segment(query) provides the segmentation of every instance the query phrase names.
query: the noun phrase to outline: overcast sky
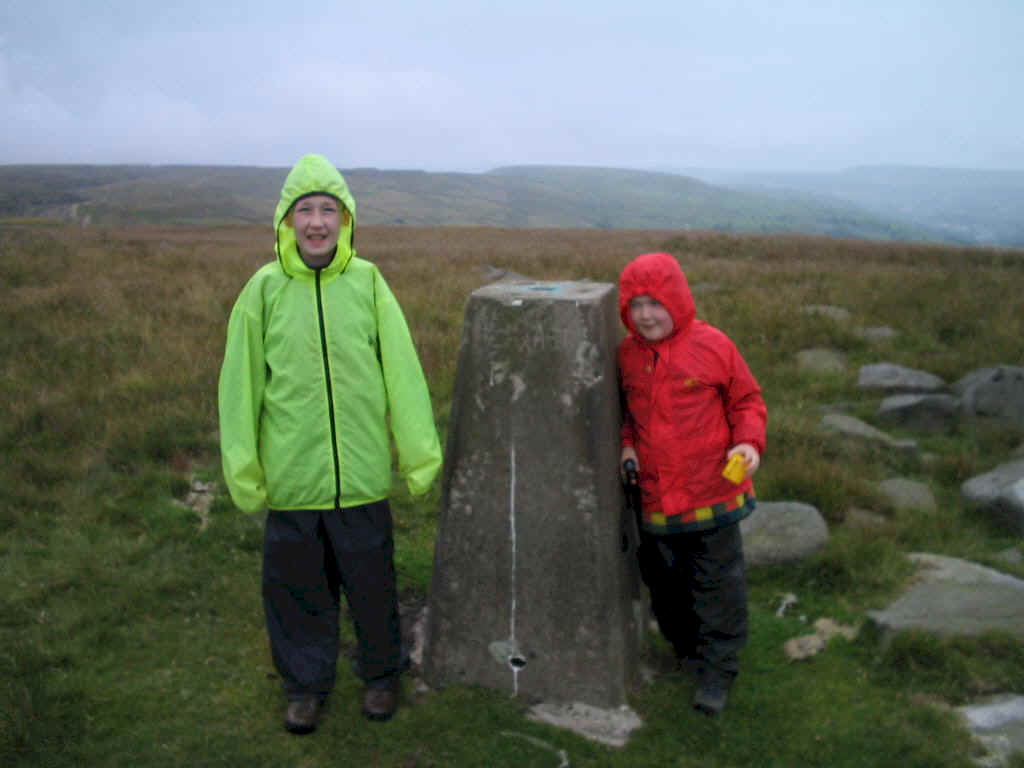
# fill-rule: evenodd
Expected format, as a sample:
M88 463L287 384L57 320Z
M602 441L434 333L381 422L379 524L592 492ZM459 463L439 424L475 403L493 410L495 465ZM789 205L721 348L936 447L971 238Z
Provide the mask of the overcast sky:
M168 163L289 166L306 151L324 153L339 166L474 171L512 164L561 164L660 169L693 167L770 170L834 170L863 164L902 164L1024 170L1024 0L533 0L161 0L0 0L0 163Z

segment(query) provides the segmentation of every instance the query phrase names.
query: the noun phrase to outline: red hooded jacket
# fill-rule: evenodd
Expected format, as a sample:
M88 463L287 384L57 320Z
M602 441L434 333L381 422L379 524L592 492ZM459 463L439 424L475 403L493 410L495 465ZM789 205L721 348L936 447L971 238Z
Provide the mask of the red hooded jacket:
M677 261L667 253L651 253L639 257L628 264L620 277L619 296L620 317L630 333L618 347L618 362L626 408L621 437L623 446L632 445L638 453L645 522L656 512L674 520L673 527L702 529L737 520L736 501L740 494L753 495L749 476L738 486L721 476L729 447L745 442L764 452L767 412L759 385L731 339L715 327L696 319L695 305L686 279ZM668 336L656 342L646 341L635 328L630 315L630 300L643 294L652 297L667 309L675 326Z

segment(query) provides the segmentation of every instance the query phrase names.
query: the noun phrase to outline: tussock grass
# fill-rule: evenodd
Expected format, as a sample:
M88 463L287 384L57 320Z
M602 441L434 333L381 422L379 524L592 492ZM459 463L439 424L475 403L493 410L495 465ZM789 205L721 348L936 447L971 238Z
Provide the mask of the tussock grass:
M541 279L614 281L627 261L644 251L667 250L679 259L697 293L698 312L734 337L764 387L770 410L769 449L757 481L759 497L814 503L828 519L833 537L819 558L751 573L752 641L729 710L717 721L690 712L691 682L670 674L635 692L630 702L647 723L624 750L612 750L522 718L525 705L499 692L457 688L419 695L406 685L406 706L383 727L363 726L354 679L344 668L324 726L307 740L290 738L280 729L281 701L266 647L259 591L261 523L236 512L221 488L207 520L180 504L193 480L219 480L216 389L228 311L246 279L272 256L272 236L265 227L91 230L32 220L0 222L0 323L0 764L43 766L349 764L390 766L555 765L561 748L576 766L900 765L967 766L974 747L948 708L978 694L1024 687L1021 643L1002 635L951 641L912 633L885 647L867 632L854 642L834 639L826 652L801 665L786 662L781 645L821 616L854 623L896 593L910 574L903 552L925 549L996 564L995 553L1019 543L960 508L958 484L1009 455L1021 438L996 428L967 428L921 441L933 459L919 465L878 450L847 450L817 430L822 405L840 403L869 419L879 401L855 388L857 366L884 360L928 370L951 381L979 366L1024 360L1024 253L791 237L655 231L365 228L358 235L359 254L377 263L405 309L430 386L439 425L446 430L465 303L489 265ZM398 485L393 498L402 603L421 603L429 586L439 489L415 501ZM933 514L890 509L874 484L897 473L931 483L941 503ZM828 346L846 354L850 373L817 377L799 371L794 355L812 346ZM835 304L851 310L850 326L799 311L806 304ZM852 507L882 515L886 522L870 531L847 524ZM851 326L896 327L896 339L868 344ZM799 613L776 616L780 592L799 595ZM655 639L652 655L667 653ZM346 625L342 644L354 644Z

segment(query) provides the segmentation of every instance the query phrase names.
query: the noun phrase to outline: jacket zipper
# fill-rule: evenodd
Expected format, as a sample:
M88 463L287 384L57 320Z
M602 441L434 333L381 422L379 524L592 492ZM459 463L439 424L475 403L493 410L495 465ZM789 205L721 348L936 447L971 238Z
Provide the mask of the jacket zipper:
M336 510L340 509L341 484L340 479L340 466L338 456L337 431L333 401L333 393L322 299L321 270L317 269L315 273L315 282L318 320L325 377L331 439L332 457L334 470L335 492L334 506Z

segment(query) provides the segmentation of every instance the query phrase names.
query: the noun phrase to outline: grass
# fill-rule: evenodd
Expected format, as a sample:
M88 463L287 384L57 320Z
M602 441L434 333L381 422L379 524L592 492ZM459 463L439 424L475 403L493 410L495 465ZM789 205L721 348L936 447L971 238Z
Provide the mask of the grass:
M619 751L524 718L525 704L502 692L458 687L421 693L406 681L404 708L385 726L363 724L355 678L343 668L324 726L309 739L289 738L281 728L282 702L267 649L259 590L262 522L237 512L220 488L206 524L181 502L194 479L219 480L216 389L227 314L246 278L269 257L266 228L81 229L34 220L0 223L0 283L7 288L0 315L0 764L25 766L318 765L336 762L372 766L555 766L562 749L575 766L968 766L977 749L949 709L987 693L1024 690L1024 650L1020 641L998 634L959 640L908 632L886 646L866 630L854 641L835 638L825 652L802 664L787 661L781 646L822 616L852 624L896 594L910 573L903 552L926 550L997 564L996 553L1021 543L960 507L958 484L1002 460L1021 438L997 429L966 429L921 441L933 459L922 465L875 451L850 451L816 431L820 404L843 401L868 418L879 400L855 389L856 366L886 360L933 372L951 381L977 367L1024 359L1024 253L821 239L648 231L366 228L359 235L360 254L378 263L406 311L426 371L442 433L447 425L464 304L488 264L540 278L614 281L625 262L642 252L665 248L678 257L695 287L700 314L734 337L765 389L770 411L769 449L757 481L760 498L801 500L816 505L831 523L832 539L822 555L801 564L751 572L752 638L730 707L717 721L690 712L691 682L674 673L634 690L629 703L646 723ZM439 492L415 501L395 486L396 560L404 604L422 603L429 585ZM940 501L938 513L893 511L873 486L896 473L929 482ZM805 304L838 304L852 311L852 325L891 325L897 338L871 346L846 326L798 311ZM851 373L814 379L796 368L797 350L828 345L847 354ZM869 532L843 522L852 506L882 514L889 522ZM780 593L796 593L798 606L776 617ZM652 638L652 662L668 652ZM346 625L342 645L354 644Z

